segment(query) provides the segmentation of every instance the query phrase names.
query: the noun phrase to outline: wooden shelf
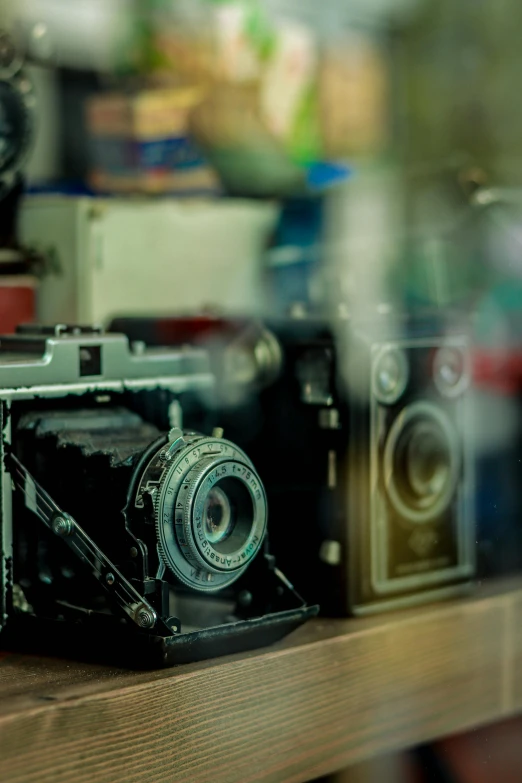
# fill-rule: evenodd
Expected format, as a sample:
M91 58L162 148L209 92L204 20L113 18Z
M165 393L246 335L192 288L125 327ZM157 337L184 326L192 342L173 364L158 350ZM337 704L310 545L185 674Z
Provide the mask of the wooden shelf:
M366 758L507 717L522 709L522 580L489 585L467 599L368 619L312 621L276 646L251 653L154 672L140 673L14 653L0 653L0 780L4 783L44 783L58 781L134 782L247 783L254 781L299 783Z

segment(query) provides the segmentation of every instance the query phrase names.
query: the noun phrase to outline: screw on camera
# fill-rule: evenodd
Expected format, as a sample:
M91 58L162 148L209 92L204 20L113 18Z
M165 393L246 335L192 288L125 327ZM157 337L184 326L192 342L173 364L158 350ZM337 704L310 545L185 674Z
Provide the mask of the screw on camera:
M138 626L145 629L153 627L156 621L156 617L152 609L148 608L144 604L140 604L137 608L135 612L135 616Z
M60 537L64 538L69 536L73 532L75 524L73 519L67 514L63 513L56 516L52 522L52 529L55 534Z

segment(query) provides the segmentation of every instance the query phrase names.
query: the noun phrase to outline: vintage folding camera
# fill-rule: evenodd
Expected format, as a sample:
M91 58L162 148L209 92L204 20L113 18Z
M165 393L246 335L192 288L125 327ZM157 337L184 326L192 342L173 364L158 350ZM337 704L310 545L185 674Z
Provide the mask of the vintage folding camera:
M250 366L248 389L239 407L227 407L218 414L227 428L252 457L264 477L271 513L271 543L286 574L329 614L366 613L442 598L470 588L475 572L475 534L473 522L474 472L470 443L470 351L467 337L430 318L386 318L377 316L362 325L340 316L334 322L308 317L270 321L257 327L236 322L232 337L217 320L211 330L213 344L220 345L219 358L228 368ZM176 321L123 320L117 322L124 331L157 342L176 333ZM255 384L255 366L268 383ZM177 326L187 333L187 319L177 319Z
M31 326L0 340L0 398L2 422L1 597L4 644L49 644L59 652L111 654L122 662L165 664L203 658L267 644L285 635L317 610L306 607L269 554L266 541L267 501L263 483L247 454L217 430L204 436L207 417L201 395L211 396L214 380L205 351L194 348L148 350L141 344L130 345L126 337L89 328L57 327L49 330Z

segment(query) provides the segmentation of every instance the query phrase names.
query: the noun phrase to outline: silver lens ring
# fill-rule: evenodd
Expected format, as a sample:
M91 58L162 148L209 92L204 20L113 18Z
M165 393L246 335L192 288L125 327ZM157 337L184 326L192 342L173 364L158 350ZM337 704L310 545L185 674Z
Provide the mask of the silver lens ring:
M265 534L267 516L265 495L261 482L250 463L233 460L217 460L213 459L193 469L187 477L179 492L177 506L183 504L184 524L183 528L184 540L191 543L192 553L200 566L214 573L233 572L249 563L260 548ZM211 542L208 522L205 518L205 510L208 506L208 495L216 488L224 488L224 493L234 509L235 519L228 536L221 541Z
M166 565L180 581L198 591L213 592L231 584L243 573L261 545L266 531L267 507L264 489L251 463L242 450L225 439L201 438L183 446L174 456L171 465L162 479L155 506L159 553ZM218 562L216 557L223 554L205 536L199 537L194 514L198 514L203 525L203 511L208 494L223 478L230 478L241 483L247 493L247 484L233 475L233 465L237 466L236 470L250 474L256 485L248 490L252 508L252 532L241 551L248 549L247 556L233 563Z
M388 497L397 512L404 518L413 523L423 523L434 519L442 514L450 504L454 496L460 473L461 458L458 437L454 426L444 411L434 405L424 402L419 402L406 407L395 420L389 432L384 451L384 481ZM396 458L398 446L401 439L407 431L408 427L417 421L427 423L437 429L447 448L447 453L449 458L447 472L448 477L434 501L425 508L416 508L405 500L399 486L399 479L396 468Z

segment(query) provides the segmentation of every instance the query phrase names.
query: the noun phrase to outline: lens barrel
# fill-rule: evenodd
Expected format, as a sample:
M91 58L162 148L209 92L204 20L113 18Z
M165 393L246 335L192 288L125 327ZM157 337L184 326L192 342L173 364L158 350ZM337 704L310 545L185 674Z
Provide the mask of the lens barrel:
M450 419L441 408L426 402L418 402L406 407L390 429L384 450L384 478L387 495L398 514L409 522L418 523L428 522L443 514L453 499L461 468L461 451L458 438Z
M219 438L189 435L181 437L159 449L145 470L138 492L151 485L150 479L162 472L153 489L155 519L159 553L164 563L181 582L197 591L212 592L230 585L244 572L261 547L266 532L267 506L264 487L252 464L243 451L229 441Z

